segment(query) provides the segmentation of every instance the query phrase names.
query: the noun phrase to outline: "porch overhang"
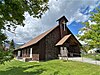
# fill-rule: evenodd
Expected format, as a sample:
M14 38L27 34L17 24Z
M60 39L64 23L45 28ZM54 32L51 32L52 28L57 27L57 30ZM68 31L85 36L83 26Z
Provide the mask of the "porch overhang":
M61 46L67 41L65 40L69 40L68 39L71 35L70 33L69 35L65 35L55 46Z

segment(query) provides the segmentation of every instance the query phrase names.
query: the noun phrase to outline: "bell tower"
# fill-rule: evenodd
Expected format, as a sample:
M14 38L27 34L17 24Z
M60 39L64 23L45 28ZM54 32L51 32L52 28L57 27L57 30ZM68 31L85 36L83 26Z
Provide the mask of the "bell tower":
M68 21L65 16L63 16L57 20L60 26L60 28L61 38L65 37L64 36L64 31L66 31L66 24Z

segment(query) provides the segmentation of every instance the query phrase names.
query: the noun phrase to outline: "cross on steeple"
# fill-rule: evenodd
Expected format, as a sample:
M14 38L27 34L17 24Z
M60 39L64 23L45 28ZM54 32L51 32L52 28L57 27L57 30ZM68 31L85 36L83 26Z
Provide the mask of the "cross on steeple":
M63 37L63 33L66 29L66 24L68 21L65 16L63 16L56 21L58 21L60 26L61 38Z

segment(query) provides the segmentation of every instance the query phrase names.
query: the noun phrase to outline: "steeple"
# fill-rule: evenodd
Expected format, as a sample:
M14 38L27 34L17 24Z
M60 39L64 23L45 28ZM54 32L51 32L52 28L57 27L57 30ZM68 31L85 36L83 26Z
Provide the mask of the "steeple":
M61 38L64 36L64 32L66 29L66 24L68 21L65 16L63 16L57 20L60 26Z
M68 22L68 21L65 16L63 16L57 20L59 23L59 24L63 24Z

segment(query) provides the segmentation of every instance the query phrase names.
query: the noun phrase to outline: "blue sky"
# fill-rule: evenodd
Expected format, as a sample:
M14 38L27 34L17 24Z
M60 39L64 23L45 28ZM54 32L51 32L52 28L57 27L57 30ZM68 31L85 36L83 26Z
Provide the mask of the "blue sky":
M26 18L26 20L24 21L26 25L25 26L25 27L18 26L15 33L16 33L16 36L13 34L7 31L7 34L10 40L12 39L17 43L25 43L35 37L51 28L58 24L56 21L56 20L64 15L69 21L67 24L68 28L71 30L74 35L78 34L79 30L79 29L83 27L81 23L81 22L85 22L85 21L89 20L89 18L90 14L88 14L92 11L96 11L94 9L100 4L100 0L49 0L49 10L43 15L41 19L32 18L27 12L24 14Z

